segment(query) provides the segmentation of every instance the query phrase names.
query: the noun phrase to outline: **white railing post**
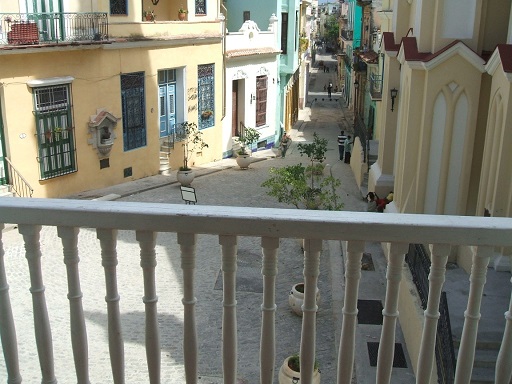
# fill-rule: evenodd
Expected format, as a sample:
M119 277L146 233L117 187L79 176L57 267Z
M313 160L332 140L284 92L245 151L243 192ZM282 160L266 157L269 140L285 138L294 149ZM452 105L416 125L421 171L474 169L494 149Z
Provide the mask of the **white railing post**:
M383 311L383 323L378 353L378 358L376 378L376 383L390 383L394 356L396 323L399 315L398 309L399 291L405 256L410 246L406 243L388 243L389 257L386 277L387 281L385 303Z
M196 243L197 238L196 234L186 233L178 233L177 237L181 252L181 267L183 271L183 297L182 301L184 308L184 331L183 335L184 341L184 360L186 380L186 384L196 384L198 379L197 356L198 352L197 341L197 334L195 314L195 305L197 301L194 291L194 279Z
M149 377L149 382L153 384L160 383L161 369L161 359L160 342L157 306L158 298L156 291L155 270L157 263L155 250L157 233L146 231L136 231L136 239L140 245L141 268L143 269L144 291L143 303L145 304L145 332L146 354Z
M5 363L8 376L7 379L7 383L12 384L20 384L22 380L19 369L19 363L16 333L9 293L9 287L6 276L4 260L4 252L2 238L2 232L4 228L4 224L0 224L0 337L2 344Z
M117 280L116 267L118 263L116 247L117 237L117 230L97 228L97 237L100 241L102 261L102 265L104 268L106 287L106 294L105 299L107 303L108 333L110 358L114 384L123 384L125 381L124 368L125 370L124 359L124 345L121 326L119 304L120 298L117 287Z
M52 336L49 320L45 296L45 288L43 281L41 266L41 255L39 239L40 237L41 226L37 225L19 225L19 233L23 235L30 274L31 286L30 290L32 295L35 336L42 376L42 384L57 384L54 372L54 362Z
M434 363L437 328L438 320L440 316L439 309L439 304L443 285L445 280L446 264L451 247L445 244L435 244L430 246L431 254L431 266L429 276L429 287L427 307L424 313L425 319L422 337L418 359L417 383L430 383Z
M222 337L222 355L224 384L236 384L237 378L237 341L236 292L237 249L237 236L231 236L219 235L219 242L222 252L223 299Z
M505 312L505 329L500 349L497 360L496 366L495 383L500 384L506 384L511 382L512 376L512 296L509 304L509 308L507 312Z
M71 337L77 380L78 384L89 384L88 347L88 342L82 300L83 295L81 289L78 265L79 261L78 248L78 238L79 228L71 227L58 227L57 232L62 241L64 258L64 262L66 266L68 285L68 297L70 308L70 323Z
M342 328L341 332L337 368L337 384L350 384L352 381L352 377L355 354L355 340L358 310L357 305L359 285L361 277L361 262L364 249L365 243L361 241L348 241L347 246L347 253L345 261L345 287Z
M277 307L275 301L275 290L276 278L278 271L277 267L279 242L279 238L263 237L261 241L263 256L262 272L263 278L263 302L261 307L262 313L261 335L260 342L260 384L272 384L274 379L274 372L276 348L275 335L275 315Z
M478 328L478 323L481 316L480 312L483 290L486 280L487 268L490 258L493 253L493 247L487 246L481 246L477 247L473 247L473 260L470 278L470 289L467 308L464 314L465 319L458 353L456 370L455 375L455 384L469 383L471 378L475 352Z
M320 255L322 248L322 240L318 239L304 239L304 301L302 306L303 314L300 354L300 365L301 383L308 384L312 383L315 359L316 333L316 315L318 307L316 301L316 292L319 273Z

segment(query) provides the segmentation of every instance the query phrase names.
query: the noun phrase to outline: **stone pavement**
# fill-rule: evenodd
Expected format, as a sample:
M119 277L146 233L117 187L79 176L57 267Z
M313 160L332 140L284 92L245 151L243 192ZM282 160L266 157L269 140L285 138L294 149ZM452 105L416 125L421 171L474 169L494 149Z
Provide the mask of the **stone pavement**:
M293 141L285 159L276 158L273 149L254 152L254 161L248 170L239 169L234 159L227 159L197 167L194 183L199 205L226 205L248 207L294 208L279 203L267 196L260 184L267 178L269 168L303 161L297 151L297 143L312 140L313 131L329 140L327 160L333 175L341 179L342 183L339 194L344 204L344 210L364 211L366 206L348 165L339 160L336 138L341 127L350 132L350 117L337 96L329 101L322 89L326 74L313 70L309 99L291 133ZM195 287L198 301L196 309L199 349L199 365L200 383L222 383L222 363L221 356L222 284L218 238L201 234L198 239ZM159 234L157 241L157 287L162 356L162 383L184 383L182 327L183 323L182 280L178 247L175 234ZM259 383L259 347L262 291L260 239L240 237L238 248L237 314L239 336L238 355L239 384ZM142 275L138 245L133 232L119 231L117 250L119 259L118 280L122 324L125 343L126 383L147 383L144 341L144 315ZM94 230L82 229L79 236L80 272L88 336L91 383L112 383L108 349L104 280L99 246ZM326 241L321 259L319 286L321 296L317 318L317 358L321 366L323 383L334 383L336 379L337 347L339 342L343 301L344 271L343 246L338 242ZM44 280L53 336L57 378L61 384L76 382L71 349L66 279L60 240L54 228L43 227L41 234ZM40 382L33 332L32 305L28 289L29 279L22 241L17 231L5 231L4 236L6 267L18 336L21 372L25 383ZM287 305L288 294L293 284L302 281L303 255L298 240L281 239L276 296L276 383L278 370L286 356L298 352L300 345L301 318L293 314ZM95 199L182 204L179 185L173 172L170 176L154 176L103 189L83 192L68 198ZM385 261L377 244L368 244L374 260L374 271L364 271L361 293L381 300L384 296ZM378 337L378 327L358 329L361 347L356 356L356 370L365 374L358 382L374 381L364 343L365 339ZM6 377L4 362L0 356L0 380ZM393 382L410 382L404 379L393 377Z

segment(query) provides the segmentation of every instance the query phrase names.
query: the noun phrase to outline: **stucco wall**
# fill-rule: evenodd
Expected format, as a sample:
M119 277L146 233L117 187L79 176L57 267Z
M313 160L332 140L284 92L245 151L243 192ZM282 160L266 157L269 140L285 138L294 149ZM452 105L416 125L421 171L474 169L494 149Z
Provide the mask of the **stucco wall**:
M44 53L4 55L0 63L0 80L4 85L0 94L2 107L7 155L33 188L35 197L60 197L86 190L103 187L156 174L159 170L159 126L158 69L184 68L186 93L178 96L183 98L183 114L186 119L197 122L197 68L199 64L214 63L217 75L222 74L222 57L220 44L154 49L142 46L132 49L116 49L112 45L105 49L98 45L86 50L54 50ZM77 172L46 180L40 181L33 97L32 91L26 81L71 75L74 79L71 85L73 108L74 134L76 138ZM91 138L88 128L90 116L96 114L97 108L104 108L117 117L122 117L121 103L120 74L144 72L145 82L146 146L128 151L123 151L123 120L119 121L115 130L116 138L109 157L110 167L100 169L98 153L87 141ZM215 126L204 130L204 138L209 145L200 158L193 159L191 163L199 164L221 158L221 131L220 124L222 105L222 83L220 75L215 81ZM171 165L175 169L181 161L181 146L171 151ZM132 167L132 176L125 179L123 169Z

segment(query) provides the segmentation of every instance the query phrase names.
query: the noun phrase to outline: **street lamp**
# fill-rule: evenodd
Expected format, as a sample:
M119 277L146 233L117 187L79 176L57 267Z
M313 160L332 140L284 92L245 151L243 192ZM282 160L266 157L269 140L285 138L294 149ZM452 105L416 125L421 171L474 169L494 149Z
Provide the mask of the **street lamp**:
M391 111L394 111L394 106L395 98L397 97L398 91L396 88L394 88L390 90L391 100Z

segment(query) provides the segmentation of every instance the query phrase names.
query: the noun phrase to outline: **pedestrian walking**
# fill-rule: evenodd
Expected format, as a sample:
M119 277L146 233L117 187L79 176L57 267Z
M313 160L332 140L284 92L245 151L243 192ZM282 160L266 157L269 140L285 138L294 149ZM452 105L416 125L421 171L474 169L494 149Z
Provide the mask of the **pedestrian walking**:
M328 92L328 97L331 98L333 85L332 84L330 81L329 84L327 88Z
M287 150L291 144L292 140L285 132L282 137L279 144L279 148L281 152L281 157L284 158Z
M344 133L344 130L341 130L339 135L337 136L337 140L339 152L339 159L342 160L344 159L344 144L347 137L346 136Z
M350 162L352 147L353 142L351 141L351 137L352 136L348 135L344 143L344 162L350 164Z

